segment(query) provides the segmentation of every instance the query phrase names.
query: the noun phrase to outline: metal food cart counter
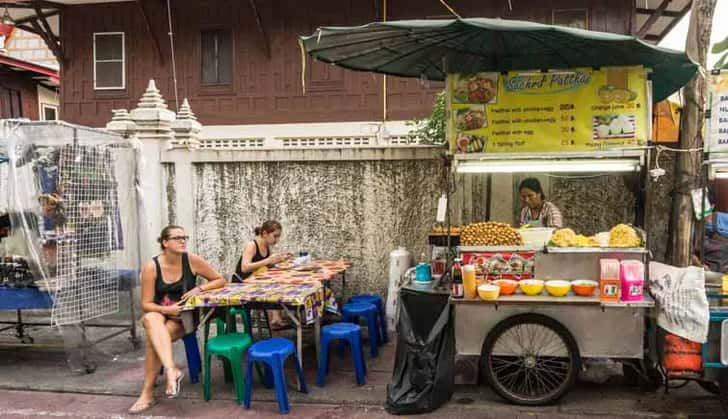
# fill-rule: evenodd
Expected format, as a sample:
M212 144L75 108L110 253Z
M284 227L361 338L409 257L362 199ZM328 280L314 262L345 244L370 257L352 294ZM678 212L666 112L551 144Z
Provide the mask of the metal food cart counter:
M571 293L563 297L552 297L544 290L541 295L529 296L519 293L499 296L496 300L488 301L480 299L451 299L454 309L456 345L456 382L473 385L483 376L499 394L514 402L522 404L542 404L559 397L567 391L575 379L583 358L643 359L645 354L646 317L654 302L647 294L638 302L602 302L597 290L591 297L576 296ZM589 279L599 282L599 260L603 258L626 260L639 260L647 265L648 252L644 249L598 248L556 248L546 247L535 253L534 277L540 279ZM539 369L558 368L555 374L545 372L547 378L554 381L553 385L544 385L540 395L537 383L534 389L509 391L509 376L499 378L498 371L509 371L510 376L519 376L518 368L532 369L537 376ZM461 251L494 251L488 247L464 247ZM527 397L518 396L518 392L529 393ZM522 251L534 252L531 247Z

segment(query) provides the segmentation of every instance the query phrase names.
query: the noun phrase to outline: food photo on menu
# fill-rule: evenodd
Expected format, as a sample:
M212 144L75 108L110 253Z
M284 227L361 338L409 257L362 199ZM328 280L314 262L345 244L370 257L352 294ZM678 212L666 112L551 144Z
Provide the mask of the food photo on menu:
M485 104L493 104L497 102L498 86L498 73L476 73L478 74L460 75L455 81L453 100L455 103L470 104L468 103Z

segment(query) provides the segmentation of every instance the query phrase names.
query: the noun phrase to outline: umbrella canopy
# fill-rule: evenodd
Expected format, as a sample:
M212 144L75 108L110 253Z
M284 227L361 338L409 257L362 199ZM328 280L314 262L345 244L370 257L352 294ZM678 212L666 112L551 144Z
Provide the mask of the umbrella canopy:
M480 18L438 20L410 20L379 22L357 27L321 27L311 36L301 37L302 46L308 54L319 60L354 70L443 81L448 73L473 73L477 72L641 65L652 69L653 97L654 102L662 100L686 84L696 72L697 66L683 53L650 45L632 36L583 30L522 21Z

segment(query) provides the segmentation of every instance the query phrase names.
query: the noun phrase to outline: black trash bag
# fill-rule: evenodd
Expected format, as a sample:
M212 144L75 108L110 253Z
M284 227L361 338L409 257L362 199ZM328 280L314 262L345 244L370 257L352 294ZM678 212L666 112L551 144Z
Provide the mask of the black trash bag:
M399 318L397 326L397 343L394 369L391 383L387 387L387 400L384 408L391 414L414 414L432 412L450 400L454 386L454 360L455 350L454 327L451 318L451 310L448 300L450 295L419 292L401 288L399 296Z

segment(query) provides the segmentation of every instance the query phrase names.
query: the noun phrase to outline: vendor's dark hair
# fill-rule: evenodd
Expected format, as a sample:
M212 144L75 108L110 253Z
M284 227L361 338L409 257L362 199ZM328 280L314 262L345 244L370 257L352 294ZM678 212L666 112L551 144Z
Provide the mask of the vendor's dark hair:
M173 230L177 229L184 230L184 228L180 226L176 225L168 225L162 229L160 233L160 235L157 239L157 240L160 245L160 247L163 251L166 247L162 244L164 240L169 240L172 229Z
M539 180L536 178L527 178L520 182L519 188L519 192L525 189L529 189L535 192L540 194L542 199L545 200L546 198L545 193L544 193Z
M254 230L255 235L260 235L266 233L270 233L274 232L278 230L282 230L282 225L278 221L274 220L268 220L263 223L260 227L256 227Z

